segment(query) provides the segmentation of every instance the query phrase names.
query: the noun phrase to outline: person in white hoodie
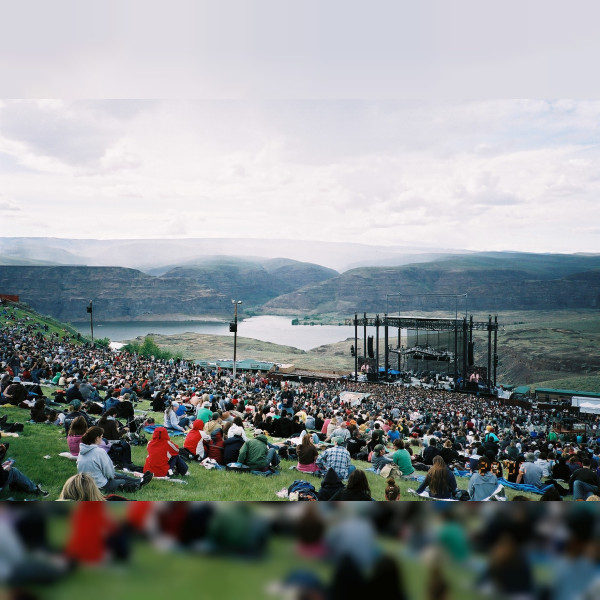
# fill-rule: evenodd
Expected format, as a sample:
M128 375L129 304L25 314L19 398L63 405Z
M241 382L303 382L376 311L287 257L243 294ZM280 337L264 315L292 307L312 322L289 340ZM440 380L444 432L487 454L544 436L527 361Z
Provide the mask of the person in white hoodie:
M247 441L247 437L243 426L243 422L240 416L236 416L233 421L233 423L228 430L227 434L227 438L231 438L237 435L240 436L245 443Z
M105 494L120 490L130 492L137 491L151 480L154 475L150 472L145 472L141 480L116 473L112 462L106 451L100 446L103 442L103 429L94 425L88 429L81 439L80 450L77 460L77 468L79 473L88 473L92 476L100 490Z

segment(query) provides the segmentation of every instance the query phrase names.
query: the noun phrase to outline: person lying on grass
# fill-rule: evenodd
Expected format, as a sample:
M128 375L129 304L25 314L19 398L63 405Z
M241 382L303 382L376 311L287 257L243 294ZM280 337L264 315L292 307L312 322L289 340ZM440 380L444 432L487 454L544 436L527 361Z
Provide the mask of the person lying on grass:
M41 487L32 482L26 475L13 466L15 461L11 459L5 460L6 454L10 444L0 444L0 494L5 487L11 490L16 491L23 492L34 495L48 497L48 492L41 489Z

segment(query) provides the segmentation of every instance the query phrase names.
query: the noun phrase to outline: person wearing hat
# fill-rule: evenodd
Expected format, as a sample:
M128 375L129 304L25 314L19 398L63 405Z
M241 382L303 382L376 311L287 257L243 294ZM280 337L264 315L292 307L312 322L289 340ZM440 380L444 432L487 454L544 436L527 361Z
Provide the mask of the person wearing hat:
M280 459L276 447L269 448L268 440L262 429L256 429L254 433L254 438L248 439L239 451L238 462L248 466L252 470L265 472L270 469L275 470L280 463Z
M25 387L21 382L21 377L15 376L12 381L5 389L2 394L2 403L18 406L27 399L28 393Z
M371 461L373 468L379 473L384 466L393 463L393 459L386 455L386 449L383 444L379 444L374 447L372 456Z
M347 479L348 475L356 468L351 463L351 459L350 454L344 446L344 440L340 437L336 437L332 439L334 445L323 452L317 459L316 463L320 470L325 472L332 468L341 480Z
M516 482L518 484L522 483L534 486L541 489L544 485L542 482L543 471L541 467L535 463L535 455L531 452L525 453L525 461L521 464L518 476Z

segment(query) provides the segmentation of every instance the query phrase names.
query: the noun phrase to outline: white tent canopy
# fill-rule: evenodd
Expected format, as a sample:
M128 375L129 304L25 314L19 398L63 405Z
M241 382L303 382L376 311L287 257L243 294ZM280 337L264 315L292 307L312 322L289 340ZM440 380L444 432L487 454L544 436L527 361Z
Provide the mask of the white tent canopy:
M351 406L359 406L365 398L366 399L372 394L353 392L344 391L340 393L340 402L345 403L350 403Z
M572 407L578 407L581 413L600 414L600 399L597 400L584 397L574 396L572 398Z

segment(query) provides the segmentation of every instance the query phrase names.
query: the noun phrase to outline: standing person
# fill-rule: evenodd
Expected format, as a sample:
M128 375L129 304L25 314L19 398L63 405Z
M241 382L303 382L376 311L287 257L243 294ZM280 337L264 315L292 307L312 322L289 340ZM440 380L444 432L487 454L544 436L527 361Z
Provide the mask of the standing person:
M103 429L94 425L88 429L81 439L80 452L77 461L77 468L79 473L89 473L94 479L100 490L105 494L110 493L118 489L126 491L137 491L151 480L153 476L151 472L145 471L142 480L122 475L116 474L113 463L105 450L99 446L103 443Z
M457 489L457 483L454 475L447 466L442 457L438 455L434 457L432 466L428 471L425 479L417 489L417 493L422 493L428 487L431 498L446 499L452 498Z
M156 477L165 477L175 474L188 475L188 466L179 453L179 448L170 438L167 429L163 427L157 427L152 434L152 438L147 447L148 453L143 470L152 472Z

